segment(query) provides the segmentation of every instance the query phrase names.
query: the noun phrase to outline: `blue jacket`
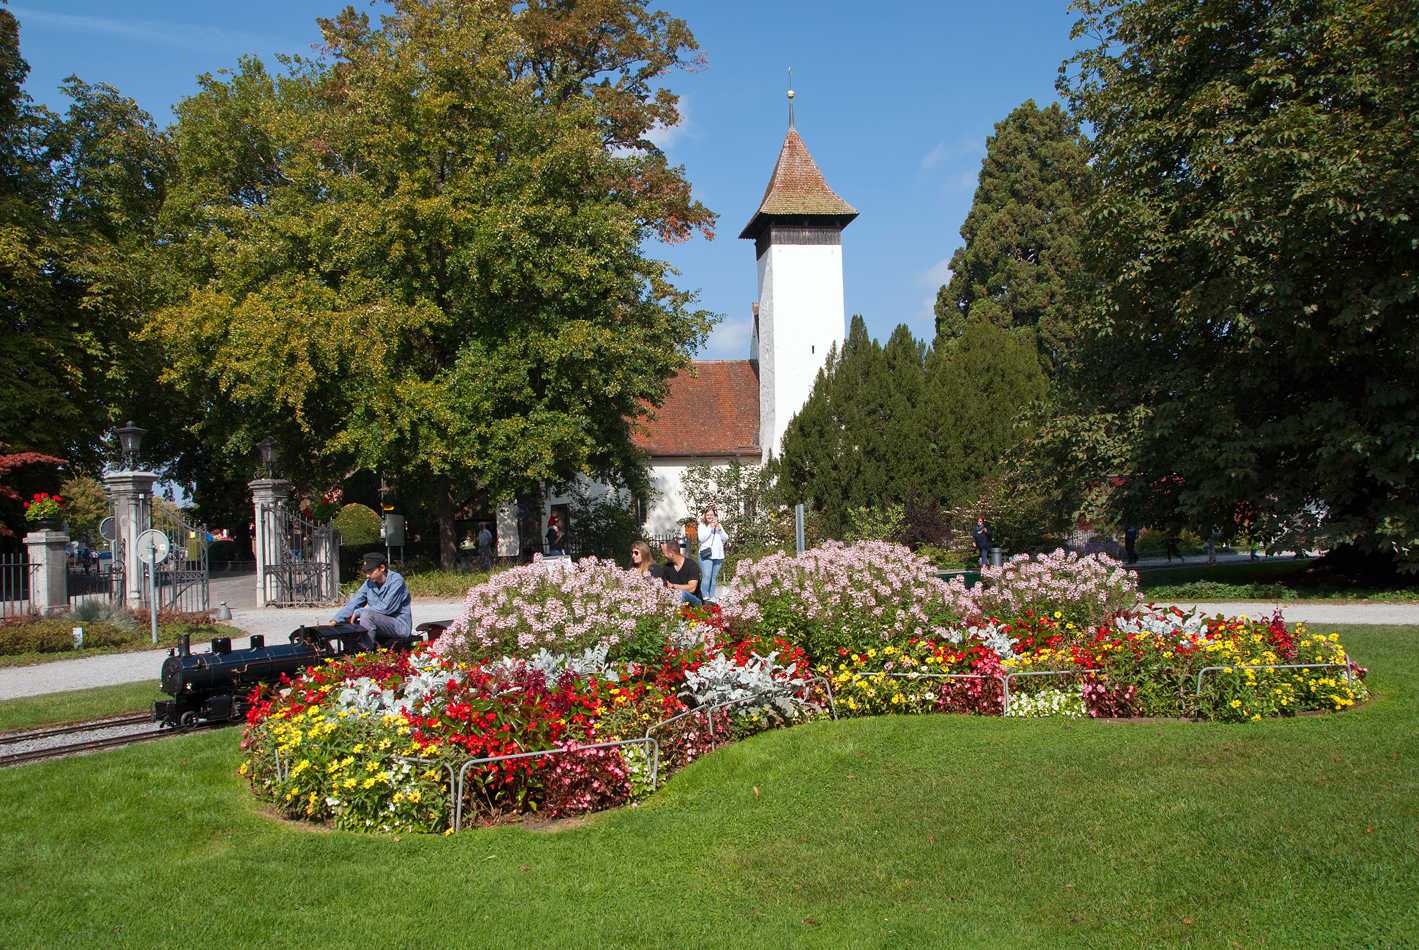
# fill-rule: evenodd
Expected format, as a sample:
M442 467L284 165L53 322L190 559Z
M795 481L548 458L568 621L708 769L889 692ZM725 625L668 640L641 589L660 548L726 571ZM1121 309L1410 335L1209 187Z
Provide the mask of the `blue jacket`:
M376 586L369 579L352 594L348 602L334 617L333 623L348 622L356 610L369 609L393 618L397 621L399 636L406 637L412 636L411 598L401 574L389 570L382 586Z

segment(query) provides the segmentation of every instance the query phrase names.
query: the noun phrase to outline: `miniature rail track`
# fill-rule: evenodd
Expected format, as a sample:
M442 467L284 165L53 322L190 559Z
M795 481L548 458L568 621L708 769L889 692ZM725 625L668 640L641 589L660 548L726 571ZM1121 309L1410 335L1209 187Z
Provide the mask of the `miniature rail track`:
M0 768L77 754L121 747L181 734L193 730L177 730L163 729L153 725L151 714L144 713L76 723L35 730L27 730L0 734ZM87 739L81 737L86 733L104 732L112 730L125 730L119 734ZM65 742L52 742L62 736L77 736L79 741ZM4 751L38 742L42 744L39 748L22 748L18 751Z

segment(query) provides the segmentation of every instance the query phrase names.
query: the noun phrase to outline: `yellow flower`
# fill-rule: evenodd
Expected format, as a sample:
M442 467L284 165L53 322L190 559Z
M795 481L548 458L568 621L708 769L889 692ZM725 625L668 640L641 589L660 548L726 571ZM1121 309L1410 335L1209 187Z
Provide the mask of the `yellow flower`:
M1233 708L1239 708L1242 704L1239 699L1233 699L1229 705Z

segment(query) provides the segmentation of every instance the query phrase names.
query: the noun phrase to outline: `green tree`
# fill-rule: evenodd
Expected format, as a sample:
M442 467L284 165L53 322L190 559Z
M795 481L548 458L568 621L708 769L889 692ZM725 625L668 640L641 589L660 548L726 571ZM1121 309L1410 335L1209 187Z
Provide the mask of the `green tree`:
M1091 185L1088 147L1077 123L1055 102L1042 111L1029 99L995 126L995 134L989 137L973 205L960 232L965 243L951 256L951 280L940 288L935 308L938 338L958 339L971 323L984 321L1011 330L1037 346L1042 366L1053 372L1071 339L1076 307L1070 285L1079 273L1083 207Z
M1419 12L1412 0L1245 0L1200 4L1186 0L1083 1L1075 36L1094 41L1063 70L1059 87L1093 131L1100 195L1088 214L1087 266L1100 291L1088 317L1068 390L1076 419L1102 414L1122 426L1106 433L1109 445L1126 447L1127 490L1116 493L1116 505L1141 505L1153 519L1224 525L1274 538L1309 512L1322 514L1318 543L1353 546L1419 571L1419 226L1415 219L1416 126L1419 122ZM1087 439L1078 443L1076 458L1092 452Z
M321 23L330 57L327 62L290 61L286 74L274 77L249 58L227 82L204 76L200 93L178 106L179 171L171 211L171 256L182 276L181 292L151 328L170 358L169 379L214 411L194 425L235 458L269 431L286 444L291 474L324 484L357 466L393 474L406 494L431 485L440 525L441 561L453 564L453 487L509 495L590 474L639 489L646 476L630 436L712 324L670 280L671 269L642 250L650 238L676 242L711 227L713 216L690 197L688 181L644 135L655 125L677 123L676 97L650 84L697 48L683 23L631 0L586 4L397 0L378 30L353 10Z
M975 503L985 480L1000 474L1011 461L1012 454L1030 433L1020 425L1031 405L1044 398L1049 385L1033 349L1007 330L986 321L972 322L957 341L936 346L929 360L921 417L930 452L932 480L926 484L931 492L951 506Z
M831 537L841 537L851 523L851 509L882 503L889 480L885 463L887 407L892 385L881 345L868 335L862 316L853 316L842 352L830 352L806 403L785 429L779 458L780 488L787 503L804 502L822 515L824 528Z
M65 480L59 489L66 502L65 515L71 537L88 536L91 544L98 540L98 528L101 522L112 513L112 507L102 485L92 477L75 473Z
M20 87L29 68L20 55L18 25L11 12L0 7L0 397L7 409L0 417L0 440L28 449L62 455L93 468L99 460L104 434L132 399L140 378L151 396L152 367L145 378L133 374L139 357L130 340L149 293L148 252L166 175L165 141L147 114L110 87L88 85L71 76L63 87L73 104L62 117L34 104Z
M884 467L884 496L902 503L912 492L919 492L932 480L921 415L926 386L925 373L926 345L913 337L908 327L904 324L897 327L882 350L886 379L883 419L883 447L881 462Z

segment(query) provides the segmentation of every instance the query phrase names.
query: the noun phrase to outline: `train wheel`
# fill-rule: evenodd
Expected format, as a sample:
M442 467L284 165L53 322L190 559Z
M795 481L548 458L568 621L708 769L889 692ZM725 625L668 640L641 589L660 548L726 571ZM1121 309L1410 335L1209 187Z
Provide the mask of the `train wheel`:
M179 721L179 728L184 729L191 729L197 725L198 719L196 712L190 710L181 714Z

